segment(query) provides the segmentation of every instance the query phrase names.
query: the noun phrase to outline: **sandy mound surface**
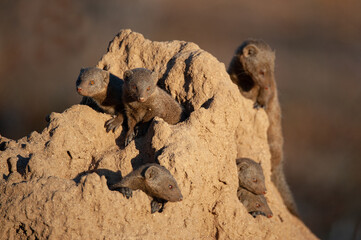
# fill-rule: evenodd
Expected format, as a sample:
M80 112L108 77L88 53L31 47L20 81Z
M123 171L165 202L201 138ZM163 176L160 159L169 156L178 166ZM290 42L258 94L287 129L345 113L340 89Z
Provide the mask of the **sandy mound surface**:
M125 29L119 33L109 45L108 51L98 63L98 67L107 69L121 79L125 70L138 67L144 67L159 72L159 84L184 106L189 117L175 126L169 125L160 118L154 120L145 135L139 137L124 149L124 131L120 128L116 133L106 133L103 123L111 117L83 105L74 105L62 113L52 113L48 119L49 123L42 133L35 132L17 141L0 137L0 172L1 176L0 195L1 239L197 239L315 239L314 235L296 218L289 213L283 203L277 190L270 180L270 157L266 135L268 124L267 116L263 110L253 110L252 102L242 97L237 88L231 81L223 64L193 43L179 41L155 42L146 39L140 34ZM178 182L184 198L182 202L166 203L163 213L150 214L150 198L142 191L135 191L131 199L124 198L121 193L109 190L108 185L118 181L141 163L157 161L169 170ZM265 173L268 192L266 196L274 215L270 220L261 216L254 218L248 214L237 198L237 175L235 161L236 157L249 157L261 162Z

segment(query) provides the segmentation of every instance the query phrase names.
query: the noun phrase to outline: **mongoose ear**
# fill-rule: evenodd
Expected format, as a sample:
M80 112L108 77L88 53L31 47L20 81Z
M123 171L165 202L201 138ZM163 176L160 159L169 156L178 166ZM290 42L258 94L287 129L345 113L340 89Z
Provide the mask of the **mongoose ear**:
M126 70L124 73L123 77L125 81L129 80L129 77L133 75L133 72L130 70Z
M243 55L246 57L250 57L255 56L258 52L257 47L255 45L251 44L252 45L246 45L248 46L244 47L243 51Z
M152 71L151 76L155 84L158 82L158 74L154 71Z
M249 164L247 162L243 161L239 162L237 164L238 169L241 170L247 169L249 166Z
M154 166L149 166L151 167L148 167L145 173L145 179L148 180L155 179L153 178L157 177L158 173L159 173L159 169L158 168Z
M102 71L103 77L103 81L106 83L110 82L109 81L109 72L104 70Z

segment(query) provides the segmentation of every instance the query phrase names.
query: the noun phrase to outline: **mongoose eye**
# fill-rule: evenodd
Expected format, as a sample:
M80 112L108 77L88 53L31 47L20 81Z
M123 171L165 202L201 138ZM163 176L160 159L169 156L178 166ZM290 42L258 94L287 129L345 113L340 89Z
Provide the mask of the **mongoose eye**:
M90 81L90 85L94 85L95 82L92 80Z
M262 76L266 75L265 74L265 71L263 70L262 70L258 73Z
M253 178L252 180L255 184L257 182L257 178Z
M150 91L150 86L148 86L147 91Z
M258 203L256 203L256 207L259 208L261 205Z
M171 185L169 185L168 188L171 189L174 187Z

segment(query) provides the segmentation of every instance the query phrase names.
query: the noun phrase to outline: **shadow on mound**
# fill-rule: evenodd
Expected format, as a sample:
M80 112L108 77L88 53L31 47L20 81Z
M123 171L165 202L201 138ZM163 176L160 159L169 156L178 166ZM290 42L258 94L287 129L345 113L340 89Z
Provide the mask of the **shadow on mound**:
M99 175L99 177L104 176L106 177L108 187L118 182L122 179L122 175L120 171L115 172L107 169L98 169L94 170L90 170L86 171L80 173L73 179L77 184L80 183L80 180L82 177L92 173L95 173Z

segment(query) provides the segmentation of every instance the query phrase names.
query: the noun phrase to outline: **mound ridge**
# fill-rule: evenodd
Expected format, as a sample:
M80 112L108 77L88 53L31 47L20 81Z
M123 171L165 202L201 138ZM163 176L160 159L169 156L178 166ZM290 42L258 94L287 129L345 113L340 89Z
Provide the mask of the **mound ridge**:
M268 124L267 116L263 110L254 110L252 101L243 98L228 76L224 64L195 44L182 41L156 42L145 39L141 34L128 30L122 30L110 43L107 52L96 66L104 69L121 78L125 70L140 67L144 67L157 72L160 79L158 85L184 106L189 117L184 121L173 126L158 118L154 119L145 135L137 138L124 149L123 145L124 133L122 127L114 133L106 133L104 124L111 116L95 111L86 105L73 105L62 113L50 113L48 126L40 133L35 132L16 141L0 136L0 172L1 176L0 195L0 215L3 220L0 229L0 239L220 239L315 239L314 235L296 218L287 211L277 190L270 180L270 156L266 135ZM183 202L167 203L163 213L150 214L150 198L142 191L135 191L132 198L127 200L118 192L109 190L108 185L118 181L140 164L157 161L172 173L182 191ZM267 192L266 197L274 214L274 218L251 217L237 198L238 179L235 161L236 157L249 157L262 163L266 179Z

